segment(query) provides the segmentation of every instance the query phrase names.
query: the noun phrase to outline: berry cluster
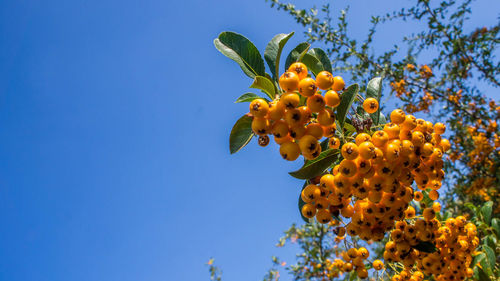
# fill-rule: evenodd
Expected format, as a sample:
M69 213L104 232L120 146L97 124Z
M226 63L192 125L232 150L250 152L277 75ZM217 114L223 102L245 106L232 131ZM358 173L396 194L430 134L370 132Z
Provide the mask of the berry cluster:
M280 153L284 159L292 161L297 159L301 154L307 159L315 159L321 152L321 147L318 141L324 137L330 138L334 136L336 130L334 109L340 104L340 97L339 93L345 86L343 79L339 76L334 77L330 72L322 71L316 76L316 80L307 76L307 68L303 63L297 62L291 65L288 70L279 78L279 84L284 93L275 100L269 103L263 99L255 99L250 104L250 113L253 117L252 126L253 132L259 136L259 144L266 145L269 141L269 134L274 135L275 142L280 145ZM378 102L374 99L368 100L367 107L378 108ZM305 104L301 106L301 99L305 99ZM325 90L324 95L318 90Z
M472 254L479 244L479 240L475 225L467 222L466 218L462 216L447 219L443 226L438 220L431 215L423 218L417 219L409 224L404 221L397 222L395 228L391 233L391 241L387 242L385 246L385 250L383 255L386 262L401 262L404 266L404 270L392 277L393 281L411 280L410 277L418 275L417 280L423 280L424 274L429 276L434 275L437 280L462 280L466 277L472 277L473 271L469 266L472 261ZM432 253L421 251L414 248L421 241L425 241L430 243L438 249ZM430 214L434 212L430 207L423 211L429 210Z
M406 113L399 108L391 112L389 123L372 127L371 120L361 126L356 125L359 119L350 120L357 131L354 135L337 133L335 109L340 105L345 84L342 78L325 71L318 73L314 79L308 76L307 67L302 63L296 62L280 77L279 83L282 93L270 102L260 98L254 99L250 104L253 132L259 136L259 145L266 146L269 142L269 134L273 135L276 143L280 145L280 154L285 160L294 161L301 155L307 160L315 159L322 151L321 141L326 136L329 149L338 150L341 156L328 172L309 180L301 193L302 204L301 213L305 218L314 219L323 224L329 223L336 235L335 242L341 242L348 233L352 241L357 241L357 237L369 243L383 240L386 233L390 232L390 241L386 243L383 255L385 261L397 274L392 277L392 281L413 280L423 280L425 276L433 275L436 280L462 280L472 274L470 267L471 255L478 244L475 226L462 217L447 220L443 226L436 216L442 206L437 201L444 176L442 154L450 149L450 142L442 136L447 128L441 123L434 124ZM325 264L311 265L316 270L319 265L326 276L333 278L345 272L355 271L359 278L368 278L367 261L374 270L383 270L387 266L380 260L368 262L369 251L355 243L348 243L352 246L333 261L327 259ZM376 113L379 108L377 99L357 97L366 113ZM419 250L422 243L436 247L436 252ZM414 207L410 204L414 200L423 210L418 216ZM392 263L399 263L400 269L392 268ZM423 199L433 202L427 208Z
M415 181L417 187L422 190L430 189L429 196L432 201L438 198L437 190L441 187L441 181L444 176L442 156L444 151L449 150L449 141L440 137L445 130L444 124L438 123L434 124L405 114L400 110L396 110L391 113L391 123L386 124L382 130L376 131L371 135L363 132L356 135L353 142L347 142L343 144L340 150L343 160L333 168L332 172L321 176L318 184L310 184L303 189L301 196L305 204L302 209L303 216L310 218L315 217L320 223L326 223L332 220L332 216L350 218L351 222L347 226L347 233L352 236L358 236L364 240L382 240L385 232L393 228L394 222L415 216L415 209L408 204L415 198L418 202L424 197L421 191L414 192L412 185ZM340 148L340 141L336 138L330 138L330 148L336 149ZM423 216L434 216L428 211L433 209L426 209ZM353 195L356 201L351 203Z

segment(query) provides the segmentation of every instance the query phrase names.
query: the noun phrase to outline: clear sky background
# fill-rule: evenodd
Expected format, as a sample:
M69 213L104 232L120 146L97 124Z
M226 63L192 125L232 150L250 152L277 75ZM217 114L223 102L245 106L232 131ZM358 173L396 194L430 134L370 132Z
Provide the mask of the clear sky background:
M209 279L205 263L213 256L224 271L224 280L260 280L271 264L270 255L279 255L291 263L295 252L293 248L278 249L274 246L283 231L294 222L302 223L296 205L301 183L286 174L301 165L281 160L275 144L262 149L254 142L235 155L229 155L228 136L233 123L248 110L247 104L233 104L234 100L248 89L251 82L234 63L219 53L213 46L213 40L221 31L230 30L245 34L263 52L266 44L275 34L296 31L284 53L303 40L302 29L288 15L270 8L264 1L157 1L76 0L72 1L3 1L0 9L0 280L18 281L161 280L199 281ZM406 4L410 1L380 1L365 0L351 2L351 32L361 37L365 34L369 17ZM481 1L474 5L474 25L490 25L496 22L499 5L497 1ZM391 46L406 30L418 27L419 22L407 25L393 24L384 27L376 41L379 49ZM296 1L300 8L321 1ZM338 7L343 7L346 1L339 1Z

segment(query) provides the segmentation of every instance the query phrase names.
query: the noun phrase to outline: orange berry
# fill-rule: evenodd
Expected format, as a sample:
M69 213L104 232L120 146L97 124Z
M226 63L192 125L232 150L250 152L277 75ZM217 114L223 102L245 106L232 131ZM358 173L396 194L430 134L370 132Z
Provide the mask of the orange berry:
M342 77L338 76L335 76L333 79L334 82L332 88L335 91L340 91L344 89L345 85L345 83Z
M341 100L339 95L336 91L330 90L325 93L325 97L324 97L326 105L330 106L334 108L335 108L339 105Z
M316 77L316 84L319 89L326 90L332 87L333 83L334 83L334 79L331 73L327 71L321 71Z
M292 92L298 89L299 83L300 80L298 75L294 72L286 71L288 72L283 73L279 79L279 84L282 89L286 92Z
M267 102L263 99L256 99L252 101L249 106L250 110L250 113L255 117L259 117L261 118L266 116L269 110L269 107Z
M353 160L357 158L359 154L359 150L357 145L355 143L349 142L347 143L346 143L342 146L341 153L344 158L349 160Z
M313 112L317 112L315 113L322 111L325 107L325 102L323 96L319 94L315 94L307 98L307 107Z
M289 72L293 72L297 74L299 78L299 80L306 79L308 70L305 64L301 62L294 62L296 63L292 63L288 69Z
M374 98L366 98L363 103L363 107L366 112L372 114L370 113L374 113L378 110L379 106L378 101Z
M301 95L307 97L311 96L317 92L317 88L315 80L309 77L300 80L298 88Z
M406 115L403 110L400 109L396 109L391 112L390 117L391 122L397 124L401 124L405 121L405 117Z

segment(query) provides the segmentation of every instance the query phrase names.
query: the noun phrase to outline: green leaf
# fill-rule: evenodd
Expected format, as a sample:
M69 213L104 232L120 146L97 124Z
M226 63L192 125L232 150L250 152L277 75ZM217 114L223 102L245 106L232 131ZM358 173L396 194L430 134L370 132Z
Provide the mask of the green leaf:
M320 48L314 48L310 50L309 49L308 54L312 55L318 59L321 64L322 70L320 71L327 71L331 73L333 72L331 63L330 59L326 53Z
M489 264L488 258L485 258L481 260L480 264L482 267L482 269L487 276L492 276L493 274L492 268L490 266L490 262ZM487 279L481 279L484 280L489 280Z
M492 273L489 275L484 269L479 268L478 271L478 277L477 279L482 281L491 280L491 279L492 278L488 277L492 275ZM491 269L489 270L491 271Z
M296 171L288 173L292 176L299 179L310 179L319 175L325 171L338 157L338 150L329 149L324 151L315 159L306 161L302 168Z
M382 112L379 112L379 118L378 125L382 125L387 123L387 122L386 118Z
M266 93L268 97L273 101L276 95L274 85L272 81L268 78L263 76L256 76L250 88L260 89L261 90L265 93Z
M341 97L341 101L340 104L337 109L337 119L341 128L343 128L346 117L347 114L359 91L359 86L358 84L354 84L350 86L342 93Z
M301 60L307 67L309 71L310 71L316 76L319 72L323 71L323 67L320 61L316 57L312 55L308 53L305 54Z
M492 229L493 228L496 232L496 236L500 238L500 220L497 218L493 218L491 222Z
M474 216L477 216L477 207L473 204L469 202L465 203L464 206L468 208L473 212Z
M352 270L349 276L349 281L351 281L355 280L357 276L357 272L353 270L353 272Z
M374 125L378 125L380 121L380 106L382 78L380 77L375 77L368 82L366 94L366 98L374 98L378 101L379 105L379 109L374 113L370 114Z
M495 253L493 249L486 245L482 245L482 247L486 255L486 257L489 263L491 269L495 267L496 259Z
M418 244L413 247L419 251L425 252L428 253L432 253L436 251L436 248L434 244L430 242L426 241L420 241Z
M230 153L233 154L237 152L249 143L254 134L251 127L252 121L252 117L248 116L249 115L244 115L236 122L231 131L230 136Z
M303 42L296 46L289 54L286 59L285 64L285 70L287 70L291 64L295 62L300 61L307 52L310 46L310 44L306 42Z
M307 223L309 223L310 222L308 218L304 217L302 214L302 208L306 203L302 200L301 193L299 193L298 204L299 212L300 214L302 219ZM308 184L308 183L306 180L303 186L301 192Z
M480 253L474 257L474 260L472 264L475 265L478 263L480 263L482 260L486 258L486 254L481 252L482 253Z
M222 32L214 41L215 47L224 55L238 63L245 74L251 78L253 78L258 75L263 76L265 75L265 68L263 60L258 50L252 42L245 37L237 33L231 32Z
M270 101L266 99L259 96L259 95L249 92L248 92L239 97L235 102L235 103L250 102L256 99L264 99L269 102Z
M282 51L285 45L289 39L293 36L294 32L287 34L278 34L272 38L272 39L267 45L264 53L264 57L270 69L274 79L277 81L279 77L280 72L279 71L279 65Z
M491 218L493 202L491 201L487 201L481 208L481 212L484 218L484 220L489 226L491 222Z

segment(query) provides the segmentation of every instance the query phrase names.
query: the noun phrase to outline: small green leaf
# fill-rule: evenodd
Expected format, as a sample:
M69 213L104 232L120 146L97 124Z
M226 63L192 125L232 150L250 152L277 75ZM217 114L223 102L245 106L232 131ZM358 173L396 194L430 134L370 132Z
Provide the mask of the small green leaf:
M428 253L432 253L436 251L436 248L434 244L430 242L425 241L420 241L417 245L413 247L419 251L425 252Z
M482 245L482 247L486 255L486 257L489 263L491 269L495 267L496 259L495 253L493 249L486 245Z
M302 168L296 171L288 173L292 176L299 179L310 179L315 177L319 175L325 171L338 157L338 150L329 149L324 151L315 159L306 161Z
M491 218L493 202L491 201L487 201L481 208L481 212L484 218L484 220L489 226L491 222Z
M302 219L307 223L309 223L310 222L308 218L304 217L302 214L302 207L306 204L302 199L301 193L299 193L298 204L299 212L301 216ZM308 184L308 183L306 180L303 186L301 192Z
M235 102L235 103L250 102L256 99L263 99L269 102L270 101L257 95L253 93L249 92L250 93L246 93L239 97Z
M263 60L258 50L252 42L245 37L237 33L231 32L222 32L214 41L215 47L224 55L238 63L245 74L251 78L253 78L258 75L263 76L265 75L265 68Z
M251 127L252 121L252 117L248 115L244 115L236 122L231 131L230 136L230 153L233 154L237 152L242 148L248 144L254 134Z
M487 269L486 271L483 269L479 268L478 271L478 278L476 279L483 281L492 280L490 279L492 278L488 277L492 275L492 273L487 273ZM488 268L490 272L492 270Z
M497 218L493 218L491 222L492 229L493 228L496 232L496 236L500 238L500 220Z
M351 281L355 280L357 276L357 272L355 271L351 271L350 275L349 276L349 281Z
M316 57L312 55L307 52L303 57L301 61L307 66L308 70L312 72L315 76L320 72L323 71L323 67L320 61Z
M268 78L263 76L255 76L254 80L250 88L254 88L262 90L273 101L276 95L274 85L272 81Z
M382 78L380 77L375 77L368 82L366 94L366 98L370 98L368 97L374 98L378 101L379 105L377 112L370 114L374 125L378 125L380 121L380 106Z
M282 51L285 45L289 39L293 36L294 32L287 34L278 34L272 38L272 39L267 45L264 53L264 57L270 69L273 76L273 79L277 81L279 77L277 76L280 74L279 69L279 65Z
M320 48L314 48L310 50L309 49L308 54L312 55L318 59L321 64L322 70L320 71L327 71L331 73L333 72L331 62L327 54Z
M493 274L492 268L490 266L490 262L489 264L488 258L485 258L481 260L480 264L482 268L482 269L487 276L492 276ZM485 279L483 280L487 280L489 279Z
M359 86L358 84L354 84L350 86L342 93L341 97L341 101L340 104L337 109L337 119L341 128L343 128L346 117L347 114L359 91Z
M383 125L387 123L387 122L386 118L382 112L379 112L379 118L378 125Z
M477 216L477 207L473 204L469 202L465 203L464 206L468 208L473 212L474 216Z
M303 42L296 46L289 54L286 59L285 64L285 70L287 70L291 64L295 62L300 61L307 52L310 46L310 44L306 42Z
M481 252L482 253L480 253L474 257L473 265L477 265L476 264L481 262L482 260L486 258L486 254Z

